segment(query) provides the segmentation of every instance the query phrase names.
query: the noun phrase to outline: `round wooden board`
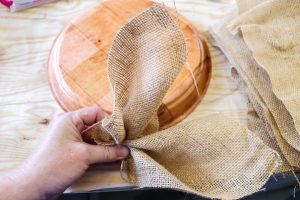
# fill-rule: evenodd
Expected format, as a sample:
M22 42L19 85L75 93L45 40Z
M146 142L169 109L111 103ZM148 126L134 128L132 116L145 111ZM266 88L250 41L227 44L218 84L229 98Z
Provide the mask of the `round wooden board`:
M107 63L107 58L109 50L117 32L124 24L147 8L155 4L154 2L146 0L112 0L102 3L97 7L74 20L65 28L57 38L51 51L48 68L50 84L55 98L64 110L70 111L93 105L97 105L110 114L113 108L113 99L112 92L108 78ZM171 14L179 23L182 29L187 43L188 55L188 59L186 64L164 98L163 102L159 109L158 114L161 128L167 128L179 122L192 112L202 99L208 87L211 74L211 61L208 49L206 44L188 21L171 9L168 10Z

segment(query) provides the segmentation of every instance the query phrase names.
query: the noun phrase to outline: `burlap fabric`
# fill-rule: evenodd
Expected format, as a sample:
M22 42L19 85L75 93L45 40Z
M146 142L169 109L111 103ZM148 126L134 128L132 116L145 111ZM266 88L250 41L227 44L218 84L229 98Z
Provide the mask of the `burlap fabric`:
M166 130L159 131L157 112L164 96L186 61L186 46L182 31L162 6L155 6L145 11L133 19L122 28L117 35L110 52L108 61L110 82L114 92L115 102L112 116L108 117L98 124L87 131L97 143L106 145L121 144L128 146L130 150L130 156L122 162L128 176L128 181L140 187L171 188L185 191L199 195L214 198L234 199L248 195L260 189L281 162L279 155L265 144L255 135L238 123L231 121L228 117L220 115L213 115L193 121L180 124Z
M282 132L282 136L290 146L300 152L300 137L299 133L300 127L300 69L300 33L300 0L274 0L261 3L248 10L233 21L230 28L234 33L241 29L244 40L252 52L253 56L256 61L268 74L273 92L281 102L283 107L280 113L283 119L278 120L278 126L285 126L286 130Z
M249 113L249 126L252 130L254 126L257 133L264 142L278 152L285 163L281 170L286 171L298 170L300 166L300 151L299 153L300 137L297 128L299 109L299 105L300 83L298 78L300 71L296 69L299 67L299 49L297 45L299 41L299 33L300 27L298 22L300 9L299 5L300 1L280 1L274 0L270 1L238 1L241 16L232 16L220 27L215 29L212 34L218 45L222 49L234 66L233 74L244 87L242 88L246 93L256 113ZM297 44L291 48L285 48L291 44ZM260 118L255 120L255 114ZM241 28L241 32L237 31Z

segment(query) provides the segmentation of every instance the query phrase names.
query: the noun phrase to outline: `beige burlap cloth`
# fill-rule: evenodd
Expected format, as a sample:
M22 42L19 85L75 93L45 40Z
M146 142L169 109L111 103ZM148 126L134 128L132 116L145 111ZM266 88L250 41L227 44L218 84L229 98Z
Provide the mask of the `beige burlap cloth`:
M268 145L279 153L284 162L279 171L290 171L299 170L300 166L300 137L299 133L300 127L300 48L300 0L271 0L267 1L259 0L252 1L248 0L238 0L239 16L235 14L229 17L222 26L214 29L212 34L218 46L222 49L234 66L233 71L233 75L237 80L242 90L246 93L249 98L249 129L253 131Z
M244 13L230 25L232 32L237 32L238 29L241 29L245 41L252 52L254 58L259 65L265 70L268 75L270 80L269 84L278 101L270 106L270 109L273 114L278 126L282 131L281 135L290 147L294 148L298 153L300 150L300 137L299 133L300 127L300 52L300 0L274 0L261 3ZM291 161L295 167L300 167L299 152L297 156L298 162ZM296 158L291 157L292 160L296 160Z
M157 111L165 94L181 70L186 61L187 54L185 41L181 30L170 16L165 8L161 6L154 6L137 16L121 28L114 41L110 51L108 60L109 76L115 99L112 116L106 118L100 123L90 129L85 133L91 135L97 143L105 145L120 144L128 146L130 150L130 156L123 161L123 169L127 173L129 181L140 187L171 188L185 191L199 195L213 198L236 199L260 190L272 173L281 162L279 155L260 140L257 136L241 125L221 115L214 115L189 122L180 124L166 130L159 131Z

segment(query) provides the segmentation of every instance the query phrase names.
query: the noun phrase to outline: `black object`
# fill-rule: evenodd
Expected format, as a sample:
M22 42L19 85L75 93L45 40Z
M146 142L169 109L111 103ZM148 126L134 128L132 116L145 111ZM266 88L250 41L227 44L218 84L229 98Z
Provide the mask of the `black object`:
M64 194L57 200L170 200L207 200L207 198L197 196L183 192L169 189L153 189L149 188L147 189L124 189L105 191L94 191L86 193L80 193ZM243 200L264 200L268 199L273 200L300 200L300 191L299 184L294 176L295 175L290 175L276 174L270 178L266 184L261 191L254 194L250 196L243 198ZM300 174L297 174L297 177L300 178Z

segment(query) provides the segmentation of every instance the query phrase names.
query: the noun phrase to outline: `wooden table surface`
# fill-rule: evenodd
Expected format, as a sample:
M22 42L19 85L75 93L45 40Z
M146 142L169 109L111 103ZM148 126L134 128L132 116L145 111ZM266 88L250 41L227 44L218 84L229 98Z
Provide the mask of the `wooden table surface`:
M6 171L15 167L29 156L42 138L48 124L57 113L63 112L54 99L49 87L47 71L47 61L50 49L57 35L70 20L102 1L96 0L61 0L57 2L17 13L9 13L4 7L0 7L0 177ZM246 118L246 104L244 98L230 76L230 65L222 52L209 44L212 58L212 80L205 98L197 108L186 120L192 119L214 113L223 113L234 119L245 122ZM203 32L220 23L234 6L234 0L176 0L176 7L179 12L194 24L197 29ZM122 185L119 174L117 169L109 170L104 167L94 166L72 187L70 191L88 190L100 187ZM170 7L174 7L173 0L159 0Z

